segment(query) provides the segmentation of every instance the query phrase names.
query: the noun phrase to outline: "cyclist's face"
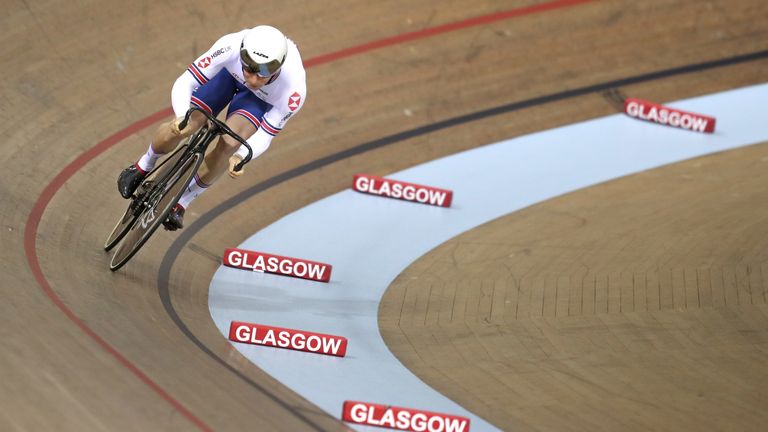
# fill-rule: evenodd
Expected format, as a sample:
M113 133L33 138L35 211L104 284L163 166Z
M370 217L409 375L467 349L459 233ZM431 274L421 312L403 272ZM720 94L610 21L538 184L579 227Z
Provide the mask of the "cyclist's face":
M266 84L270 80L271 76L263 77L255 73L251 73L247 68L243 68L244 78L248 87L255 90L260 88Z

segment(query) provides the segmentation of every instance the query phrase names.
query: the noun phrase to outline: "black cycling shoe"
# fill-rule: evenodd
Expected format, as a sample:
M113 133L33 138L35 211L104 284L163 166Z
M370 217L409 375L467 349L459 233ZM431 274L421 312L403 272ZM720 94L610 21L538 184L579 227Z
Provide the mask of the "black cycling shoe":
M117 181L118 189L122 197L126 199L130 198L142 182L146 175L146 173L141 171L135 163L122 171L119 176Z
M173 231L183 228L183 218L185 210L183 206L179 204L176 204L167 217L163 224L166 230Z

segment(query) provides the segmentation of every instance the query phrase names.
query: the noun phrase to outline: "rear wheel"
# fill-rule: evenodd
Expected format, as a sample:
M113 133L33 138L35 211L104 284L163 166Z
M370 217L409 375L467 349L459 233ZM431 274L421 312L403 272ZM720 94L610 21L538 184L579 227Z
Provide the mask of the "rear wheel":
M133 257L167 217L171 210L176 204L187 187L202 162L202 155L196 152L189 159L183 160L178 170L171 172L167 178L160 178L156 184L147 194L145 207L130 225L112 258L110 265L110 270L115 271L121 267Z
M180 146L168 157L163 160L159 166L152 170L142 184L139 186L138 191L131 200L125 212L118 220L115 226L106 239L104 246L105 251L109 251L127 234L131 227L137 220L142 210L145 206L143 202L148 191L152 189L152 185L167 175L179 161L187 146L186 144Z

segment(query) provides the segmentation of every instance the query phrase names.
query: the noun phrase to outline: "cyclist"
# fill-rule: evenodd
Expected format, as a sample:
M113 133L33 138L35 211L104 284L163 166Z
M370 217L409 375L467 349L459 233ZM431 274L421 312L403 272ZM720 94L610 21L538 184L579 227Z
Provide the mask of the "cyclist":
M194 61L173 85L171 95L175 119L159 126L145 154L135 163L123 170L118 177L118 189L123 198L130 198L160 157L174 150L181 140L205 124L205 116L198 112L193 112L188 125L181 131L178 126L191 104L217 116L229 103L226 123L236 133L246 140L253 150L253 159L266 151L272 140L284 127L287 121L300 110L306 100L306 75L297 46L274 27L261 25L221 37L208 51ZM219 139L215 146L206 156L202 166L164 223L166 229L175 230L183 227L183 214L190 203L228 170L234 179L243 173L233 171L234 166L246 157L248 150L226 134Z

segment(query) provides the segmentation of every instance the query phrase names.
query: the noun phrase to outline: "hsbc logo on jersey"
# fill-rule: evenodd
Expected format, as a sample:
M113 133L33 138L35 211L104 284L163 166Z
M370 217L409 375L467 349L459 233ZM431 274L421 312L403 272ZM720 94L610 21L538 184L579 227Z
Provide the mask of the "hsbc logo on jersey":
M211 63L211 57L204 57L206 58L202 58L197 64L198 67L203 69L208 67Z
M218 50L211 54L211 57L214 58L218 56L227 52L231 51L231 47L225 47Z
M293 93L293 94L289 96L288 101L288 108L292 111L294 111L299 108L301 101L301 96L296 92Z

